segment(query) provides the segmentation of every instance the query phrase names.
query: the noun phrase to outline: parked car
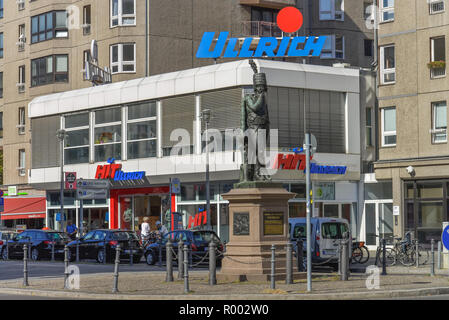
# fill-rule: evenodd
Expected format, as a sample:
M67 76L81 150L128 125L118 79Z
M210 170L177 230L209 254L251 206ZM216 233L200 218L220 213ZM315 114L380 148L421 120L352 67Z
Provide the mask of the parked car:
M85 236L73 241L68 244L69 250L69 260L73 262L76 258L76 247L78 242L79 250L79 259L96 259L98 263L103 263L105 261L114 261L116 253L116 248L118 244L120 244L121 250L120 259L130 259L131 254L130 245L131 240L133 251L133 262L139 263L143 255L143 251L138 238L134 231L115 229L100 229L88 232Z
M9 258L23 258L23 245L29 243L30 257L34 262L43 258L50 258L52 253L52 247L54 244L54 252L55 258L63 258L64 252L64 247L69 241L68 236L64 233L51 230L29 229L22 232L22 233L15 235L11 240L7 240L9 249ZM2 258L6 260L6 246L4 243L2 250Z
M161 252L161 258L164 262L166 258L166 244L169 238L173 245L173 249L177 254L178 248L178 242L182 239L184 243L192 248L192 262L199 262L204 258L205 263L209 259L204 257L207 253L211 238L217 246L217 265L221 265L222 256L221 254L224 249L222 242L214 231L208 230L178 230L167 233L161 240L161 242L151 243L145 249L145 259L148 265L154 265L159 259L159 252ZM173 255L173 261L177 261L176 257Z
M312 263L319 263L323 265L328 265L334 268L334 270L338 270L338 248L340 241L344 239L344 235L347 231L347 239L352 239L348 221L346 219L332 218L311 218L311 237L312 241L311 245L312 257ZM296 251L296 243L298 238L302 239L303 243L303 249L304 259L306 259L307 242L306 239L306 218L289 218L289 230L290 240L293 244L294 251ZM349 241L348 244L350 253L352 252L351 247L353 242ZM350 259L350 254L348 258Z
M5 260L6 260L6 251L7 241L10 240L15 237L18 233L18 232L14 230L4 229L5 230L0 230L0 257Z

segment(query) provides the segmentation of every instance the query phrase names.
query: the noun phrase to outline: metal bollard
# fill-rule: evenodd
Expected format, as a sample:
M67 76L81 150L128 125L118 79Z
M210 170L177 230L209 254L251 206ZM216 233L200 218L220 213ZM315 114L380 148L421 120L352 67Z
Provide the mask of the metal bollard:
M217 281L216 280L216 245L214 241L212 239L209 246L209 285L216 285Z
M189 250L187 245L184 245L184 293L188 293L190 292L189 287L189 274L188 267L189 269L188 260L188 252Z
M286 284L293 284L292 275L293 271L292 264L292 243L288 242L286 246Z
M339 240L338 243L337 252L338 250L338 273L341 277L342 273L342 244L342 240Z
M103 264L106 264L106 259L107 261L106 256L106 247L107 243L106 242L106 238L105 238L103 243L104 245L104 255Z
M77 239L76 242L76 262L79 262L79 239Z
M67 245L65 245L64 250L64 263L65 267L64 278L64 289L69 289L68 283L69 273L68 269L69 267L69 258L68 260L69 249Z
M438 245L437 262L437 267L439 271L441 268L441 257L442 245L441 241L438 241Z
M297 242L296 250L297 262L297 267L299 272L304 272L304 266L303 259L304 261L303 254L303 243L302 239L298 239Z
M51 261L54 262L55 260L55 241L53 238L52 242L51 255Z
M166 282L173 282L173 269L172 250L173 246L169 236L167 243L166 244Z
M418 269L419 265L419 249L418 240L416 240L416 249L415 247L416 251L415 249L416 261L416 266Z
M112 293L117 293L118 291L118 281L119 273L120 255L121 249L119 243L116 248L115 269L114 267L114 281Z
M178 279L183 279L184 275L184 262L183 251L184 243L182 239L180 239L180 241L178 243L178 261L177 259L178 267Z
M158 261L159 267L162 267L162 241L163 240L159 239L159 244L158 248L159 246L158 255Z
M348 241L343 241L342 240L340 249L341 253L341 261L340 265L341 265L340 269L341 269L340 279L343 281L347 281L348 279L348 271L349 267L348 262L349 262L348 251Z
M431 259L430 274L431 276L435 276L435 259L434 253L435 255L434 248L434 239L431 239Z
M23 246L24 255L23 260L24 266L24 270L23 268L24 273L23 286L29 286L28 279L28 268L27 264L28 260L28 246L29 245L25 244Z
M189 262L189 268L192 269L193 267L193 255L192 244L190 244L189 247L189 256L188 254Z
M28 259L31 260L31 240L32 239L28 238Z
M276 249L274 244L272 244L271 249L271 280L270 287L271 289L275 289L275 251Z
M383 250L382 255L383 260L382 263L382 271L381 275L387 275L386 268L386 241L384 237L382 240L382 246Z
M133 266L133 242L131 238L129 241L130 258L130 266Z

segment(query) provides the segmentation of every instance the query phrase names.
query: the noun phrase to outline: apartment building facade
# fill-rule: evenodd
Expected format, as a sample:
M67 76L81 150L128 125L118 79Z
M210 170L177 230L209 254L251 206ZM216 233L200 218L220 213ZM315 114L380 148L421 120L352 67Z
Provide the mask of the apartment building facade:
M375 165L375 179L383 187L377 189L380 199L391 198L393 206L384 212L373 205L364 209L373 221L381 219L380 226L401 237L406 231L411 231L420 242L429 243L431 239L438 239L441 235L442 223L448 219L449 146L447 142L447 102L449 98L449 79L446 74L446 58L448 54L446 40L449 30L449 16L447 0L422 1L418 0L381 0L379 4L379 106L378 119L379 158Z
M307 4L292 0L144 0L64 0L58 1L46 0L20 1L0 1L0 112L3 121L3 187L15 186L18 192L7 194L4 219L12 220L27 211L42 215L42 209L25 209L20 201L9 208L8 196L38 199L46 194L29 185L32 162L31 149L32 132L26 106L32 99L38 96L92 86L83 77L84 65L90 54L91 41L95 39L98 44L98 66L111 68L113 82L121 81L212 64L217 61L206 59L196 59L195 55L204 31L230 31L232 37L280 35L275 26L277 12L285 6L296 6L303 11ZM357 20L357 28L345 34L345 54L335 53L335 41L325 46L331 50L331 54L307 62L328 65L338 61L365 67L369 65L369 60L360 58L361 51L352 47L352 43L359 43L362 37L370 38L369 31L363 29L361 18L364 10L357 0L346 0L347 13L337 17L338 21L329 22L323 12L329 7L339 6L344 9L344 4L331 0L318 2L310 0L306 7L314 8L304 16L317 15L306 25L319 28L300 29L303 34L310 33L342 34ZM30 220L25 221L21 215L20 220L12 223L28 224ZM42 218L36 218L36 228L42 224ZM56 154L48 154L48 161L52 161ZM27 199L31 203L43 201ZM294 62L304 62L297 58Z

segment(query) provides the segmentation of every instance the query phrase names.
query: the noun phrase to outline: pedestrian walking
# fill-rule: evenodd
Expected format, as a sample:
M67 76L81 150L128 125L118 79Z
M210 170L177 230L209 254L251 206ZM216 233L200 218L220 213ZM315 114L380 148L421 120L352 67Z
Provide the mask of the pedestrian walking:
M143 222L141 225L141 233L142 243L146 243L144 242L149 239L150 233L150 228L149 221L150 221L149 217L145 217L143 218Z

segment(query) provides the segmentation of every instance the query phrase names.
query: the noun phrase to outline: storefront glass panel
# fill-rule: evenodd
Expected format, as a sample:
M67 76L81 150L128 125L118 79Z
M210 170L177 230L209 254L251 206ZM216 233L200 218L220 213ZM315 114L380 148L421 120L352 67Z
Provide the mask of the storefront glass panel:
M302 202L290 202L289 205L289 218L293 218L306 217L306 203Z
M379 204L380 207L382 212L379 215L379 225L380 231L379 236L382 238L388 238L386 239L393 237L393 204L391 203L388 203L384 204Z
M366 245L375 246L376 246L377 242L376 241L377 230L376 215L376 204L372 203L369 203L365 204L365 233Z
M337 204L324 204L323 217L338 218L339 216L339 205Z

